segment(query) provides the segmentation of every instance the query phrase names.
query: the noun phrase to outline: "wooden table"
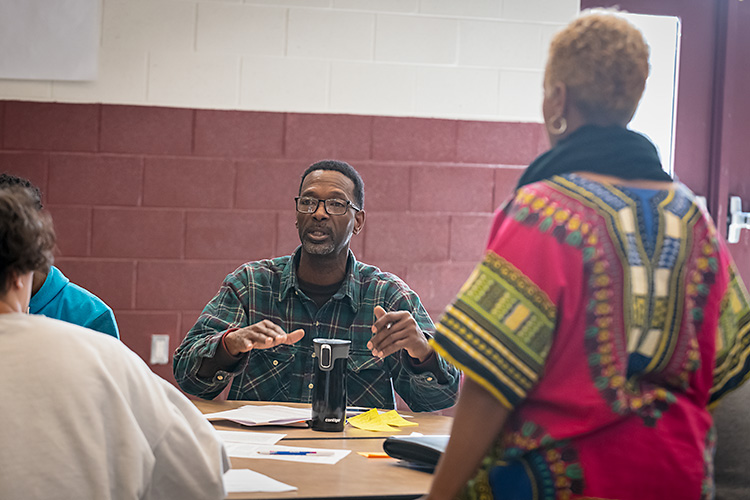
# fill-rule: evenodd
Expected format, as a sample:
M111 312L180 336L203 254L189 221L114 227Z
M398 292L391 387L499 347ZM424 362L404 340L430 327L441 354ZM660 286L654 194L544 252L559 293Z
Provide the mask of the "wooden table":
M236 468L248 468L277 480L297 487L298 491L282 493L257 493L231 494L228 499L281 499L285 498L304 499L372 499L376 498L409 499L417 498L427 492L432 479L432 474L399 466L396 460L388 458L365 458L357 452L381 452L384 439L391 435L407 435L414 431L426 434L449 434L453 418L433 414L401 412L401 414L414 416L410 420L420 425L393 432L377 432L363 431L346 424L344 432L319 432L311 429L279 426L247 427L227 421L213 422L217 429L230 430L245 430L273 432L287 434L279 444L293 446L353 450L350 454L334 465L315 464L256 459L231 458L232 466ZM260 403L245 401L212 401L194 400L195 405L204 413L222 411L248 404L281 404L289 406L306 407L310 405L290 403Z

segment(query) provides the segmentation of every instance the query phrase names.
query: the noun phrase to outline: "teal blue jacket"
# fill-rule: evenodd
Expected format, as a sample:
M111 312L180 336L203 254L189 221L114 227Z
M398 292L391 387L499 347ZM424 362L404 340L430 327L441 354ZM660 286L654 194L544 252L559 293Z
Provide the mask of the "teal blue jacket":
M32 314L38 314L78 325L107 334L119 339L119 331L112 309L95 295L83 288L73 283L56 267L52 266L43 286L31 298L28 311Z

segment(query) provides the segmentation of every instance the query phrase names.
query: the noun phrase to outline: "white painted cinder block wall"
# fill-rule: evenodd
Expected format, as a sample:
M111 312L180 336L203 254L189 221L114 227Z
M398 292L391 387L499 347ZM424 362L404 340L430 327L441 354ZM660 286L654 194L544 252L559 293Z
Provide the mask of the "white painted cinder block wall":
M0 80L0 99L147 105L199 108L431 117L508 121L541 121L541 82L547 47L552 34L578 14L580 0L103 0L98 79L86 82Z

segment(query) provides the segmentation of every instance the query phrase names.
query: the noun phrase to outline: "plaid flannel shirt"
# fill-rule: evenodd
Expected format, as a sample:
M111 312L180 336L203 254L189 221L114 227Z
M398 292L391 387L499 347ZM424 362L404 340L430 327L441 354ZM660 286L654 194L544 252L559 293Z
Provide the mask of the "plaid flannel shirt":
M455 405L459 381L459 371L439 356L437 362L443 384L433 372L414 373L405 350L381 359L373 356L366 345L370 338L375 306L380 305L388 311L408 310L428 337L435 329L417 294L398 277L357 261L350 250L348 260L348 275L341 287L328 302L319 308L299 288L296 273L299 248L293 255L247 263L226 277L219 292L208 304L175 353L173 367L177 382L186 392L207 399L217 397L231 380L229 400L312 402L314 362L312 338L335 338L351 340L347 371L348 404L368 407L391 408L395 406L393 388L413 411L434 411ZM306 335L296 344L253 350L243 358L232 372L220 370L210 379L197 376L203 358L214 356L222 336L228 329L245 327L265 319L271 320L288 332L302 327Z

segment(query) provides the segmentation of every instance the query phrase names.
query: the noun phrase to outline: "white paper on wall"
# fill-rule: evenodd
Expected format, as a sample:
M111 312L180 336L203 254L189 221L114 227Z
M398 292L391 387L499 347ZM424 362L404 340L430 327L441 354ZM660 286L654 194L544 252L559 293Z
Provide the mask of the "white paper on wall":
M99 35L101 0L0 0L0 79L91 80L96 79Z

